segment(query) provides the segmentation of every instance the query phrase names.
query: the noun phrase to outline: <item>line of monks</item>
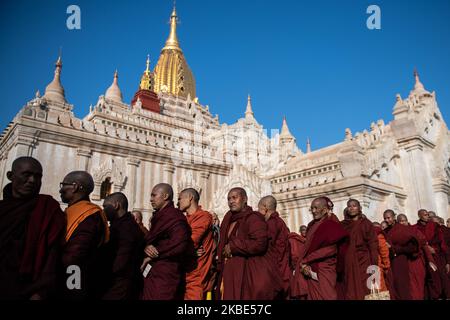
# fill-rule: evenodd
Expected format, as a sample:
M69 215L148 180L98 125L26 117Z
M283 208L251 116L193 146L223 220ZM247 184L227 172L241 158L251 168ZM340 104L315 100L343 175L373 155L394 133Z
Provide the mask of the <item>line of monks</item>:
M181 191L175 208L173 188L168 184L158 184L151 190L151 204L154 210L148 230L143 226L141 212L129 212L127 196L117 191L104 199L102 208L91 202L89 196L94 191L94 183L90 174L84 171L75 171L66 175L60 185L61 200L68 206L63 212L58 202L50 196L40 194L43 173L41 163L32 157L20 157L14 161L6 176L11 182L5 186L0 204L0 300L36 300L51 299L74 300L255 300L337 300L364 300L373 292L388 292L390 299L401 300L450 299L450 218L445 226L442 219L424 209L419 210L417 224L410 226L405 215L396 216L393 210L385 210L382 224L369 221L363 214L359 200L350 199L344 212L344 220L340 221L333 212L333 203L328 197L320 197L312 201L310 211L314 219L306 226L301 226L299 234L290 231L276 210L278 201L272 196L265 196L260 200L256 212L248 205L246 191L241 187L232 188L227 195L229 209L220 225L217 215L203 210L199 204L200 195L194 188L188 188Z

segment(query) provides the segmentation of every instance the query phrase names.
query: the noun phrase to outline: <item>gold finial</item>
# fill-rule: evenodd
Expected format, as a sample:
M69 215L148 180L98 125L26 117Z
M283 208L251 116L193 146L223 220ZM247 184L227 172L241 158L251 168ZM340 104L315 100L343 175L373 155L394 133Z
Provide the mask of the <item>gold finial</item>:
M149 54L147 55L146 66L146 70L144 70L148 73L150 69L149 70L150 66L150 61Z
M147 56L146 65L146 69L142 75L139 87L142 91L142 89L147 90L153 90L152 77L150 70L150 59L148 54Z
M163 49L170 49L177 50L181 51L177 37L176 31L176 27L178 22L178 17L176 11L175 4L174 2L174 6L170 19L170 33L165 45Z

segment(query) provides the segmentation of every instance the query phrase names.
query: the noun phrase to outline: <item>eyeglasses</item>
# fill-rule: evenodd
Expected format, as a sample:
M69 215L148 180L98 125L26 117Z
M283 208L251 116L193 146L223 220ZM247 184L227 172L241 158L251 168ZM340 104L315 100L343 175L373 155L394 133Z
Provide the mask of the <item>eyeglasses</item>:
M76 183L75 182L71 183L68 183L60 182L59 187L60 185L60 189L61 189L66 185L75 185Z

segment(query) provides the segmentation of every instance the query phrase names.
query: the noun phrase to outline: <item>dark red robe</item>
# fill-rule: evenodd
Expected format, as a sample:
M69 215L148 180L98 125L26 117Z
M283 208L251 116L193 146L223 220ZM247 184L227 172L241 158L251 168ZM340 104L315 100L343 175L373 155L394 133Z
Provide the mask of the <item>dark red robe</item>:
M252 208L248 206L238 213L227 212L222 222L220 232L220 240L218 250L218 269L219 273L216 297L221 300L272 300L279 296L282 291L282 280L280 276L275 263L270 260L266 254L268 247L268 226L261 214L252 210ZM223 255L224 248L226 244L230 245L232 257L225 259Z
M160 210L153 213L150 230L145 239L147 245L152 245L158 250L159 254L157 258L153 259L150 263L152 267L144 281L142 300L174 300L183 298L184 290L184 282L186 271L186 267L189 258L192 258L193 252L193 246L191 238L191 231L186 218L182 212L174 207L172 202Z
M298 260L300 255L302 251L302 247L303 247L306 241L306 238L299 234L295 232L291 232L289 235L288 239L290 244L290 263L291 271L294 271Z
M419 253L419 241L414 230L410 226L406 226L396 223L392 226L390 226L384 230L387 242L391 245L390 251L391 255L391 266L393 279L387 279L388 281L389 290L393 299L398 300L411 300L412 298L411 294L410 265L410 261L416 258Z
M291 297L296 299L319 300L337 300L336 284L337 272L336 273L337 261L337 257L340 244L348 237L348 234L343 228L333 217L326 217L318 221L314 220L308 224L306 242L297 262L295 272L291 280ZM301 273L301 264L309 265L317 275L318 280L313 279L305 276Z
M343 290L342 294L339 298L347 300L363 300L366 295L370 293L370 289L367 285L367 280L370 275L367 271L368 267L372 265L378 266L378 238L371 222L365 218L361 218L355 221L348 219L342 221L341 223L344 228L349 234L348 243L345 257L343 275Z
M145 245L144 234L129 211L123 216L112 221L110 227L110 240L107 245L108 261L108 270L108 274L106 291L102 297L105 300L138 300L142 291L143 279L140 269L144 256L144 249Z
M57 276L58 264L65 231L65 219L58 202L48 195L38 195L29 199L16 199L12 197L11 184L7 184L3 192L3 198L0 202L0 300L6 300L28 299L34 294L39 294L43 299L50 298L55 294L57 286Z
M267 254L269 255L272 260L276 262L278 269L283 281L284 296L287 297L289 287L289 283L291 272L289 261L290 251L290 246L288 238L289 236L289 230L282 218L280 217L278 212L273 212L267 221L268 227L269 245Z

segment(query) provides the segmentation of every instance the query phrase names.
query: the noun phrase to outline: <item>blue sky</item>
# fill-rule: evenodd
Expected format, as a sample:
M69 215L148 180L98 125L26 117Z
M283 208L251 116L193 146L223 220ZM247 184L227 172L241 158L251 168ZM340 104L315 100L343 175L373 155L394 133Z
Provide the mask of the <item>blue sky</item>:
M387 122L391 120L396 93L406 96L413 87L413 71L416 66L426 89L436 91L439 105L445 120L449 123L450 103L450 0L414 1L401 0L379 1L343 0L287 1L228 0L224 1L198 0L177 0L177 9L180 20L178 35L183 51L196 79L197 94L201 103L209 106L212 114L218 114L221 122L232 123L244 115L247 93L251 94L256 119L269 130L281 128L282 116L286 115L291 132L296 136L299 147L305 151L306 138L311 137L312 150L343 141L345 127L350 127L353 133L369 128L371 122L382 118ZM99 95L103 94L112 81L114 70L119 69L119 82L125 101L129 103L138 86L140 77L145 67L146 54L150 54L152 69L169 33L168 23L173 1L160 0L140 1L73 0L47 1L1 0L0 5L0 92L2 101L0 125L1 131L26 102L32 98L38 88L42 93L52 77L60 45L63 49L62 81L68 101L74 105L74 113L81 118L88 113L90 103L95 104ZM370 30L366 28L367 6L377 4L381 10L381 30ZM67 30L67 6L75 4L81 8L81 30Z

